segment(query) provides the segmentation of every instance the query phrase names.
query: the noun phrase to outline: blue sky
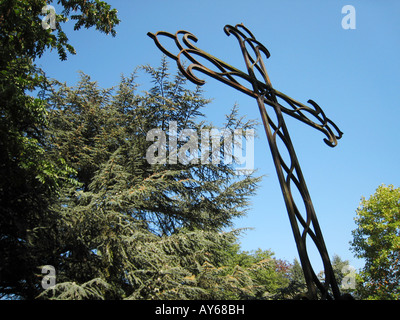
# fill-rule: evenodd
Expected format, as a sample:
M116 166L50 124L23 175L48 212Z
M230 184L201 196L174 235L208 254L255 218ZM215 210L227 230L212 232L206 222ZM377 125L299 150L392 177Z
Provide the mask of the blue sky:
M392 184L400 188L400 172L397 167L400 162L399 137L400 100L399 83L400 65L398 55L400 51L400 1L346 0L278 0L265 1L211 0L153 0L145 1L107 0L118 12L121 20L115 39L92 30L73 31L73 21L66 22L63 27L78 54L63 62L59 61L56 52L48 52L37 62L49 76L74 86L79 79L78 70L90 75L102 88L118 85L121 74L129 75L138 65L159 66L162 54L146 34L162 30L173 33L181 29L192 32L199 39L197 46L244 71L245 67L236 39L226 36L223 30L224 25L242 23L251 30L257 39L267 47L272 56L265 62L273 87L304 103L311 98L321 106L328 118L335 122L344 134L337 147L331 148L324 143L322 133L298 121L286 117L288 128L307 183L330 256L337 254L356 268L363 267L363 261L355 259L349 244L352 239L351 231L355 229L354 220L361 196L369 197L380 184ZM265 176L247 216L235 221L235 227L251 227L240 239L243 250L272 249L277 257L292 262L298 255L263 127L259 125L255 148L255 168ZM214 99L205 111L209 120L218 125L236 102L239 106L240 114L252 119L260 119L256 101L213 79L205 77L206 83L203 87L205 96ZM343 5L353 5L356 11L356 30L342 29ZM311 250L311 257L317 272L323 268L318 254ZM148 78L141 76L138 80L144 90L149 88Z

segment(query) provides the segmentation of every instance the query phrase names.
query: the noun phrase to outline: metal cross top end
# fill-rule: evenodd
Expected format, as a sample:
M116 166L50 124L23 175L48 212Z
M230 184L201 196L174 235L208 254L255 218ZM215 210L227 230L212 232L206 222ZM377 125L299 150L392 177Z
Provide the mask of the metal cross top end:
M195 45L197 38L189 31L179 30L174 34L163 31L148 34L163 53L176 61L179 69L187 79L198 85L203 85L205 81L197 77L193 72L198 71L224 83L256 99L277 173L304 274L308 290L306 299L342 299L333 271L313 206L303 175L284 120L283 113L293 117L325 134L324 140L329 146L334 147L342 136L342 132L331 120L326 117L322 109L313 100L308 100L310 107L295 100L273 88L265 67L263 57L270 58L270 53L242 23L235 26L227 25L223 29L228 36L233 35L238 41L244 60L247 72L242 71L200 49ZM325 281L322 283L312 268L307 249L307 239L313 242L319 253L324 267ZM277 139L281 140L289 155L289 160L284 160L278 148ZM160 41L161 36L174 40L172 52L167 49ZM299 206L295 202L293 195L295 188L300 193L302 200ZM276 116L275 122L267 113L266 105L272 108ZM212 67L208 67L199 61L203 61ZM305 208L302 213L298 208ZM185 66L188 60L190 65Z

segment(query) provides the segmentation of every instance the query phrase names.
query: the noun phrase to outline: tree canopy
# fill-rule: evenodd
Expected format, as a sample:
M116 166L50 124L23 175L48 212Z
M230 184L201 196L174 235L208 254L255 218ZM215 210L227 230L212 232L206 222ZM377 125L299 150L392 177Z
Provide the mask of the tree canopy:
M0 182L0 255L1 259L0 286L2 294L11 294L34 298L35 294L37 266L45 263L47 252L51 252L57 241L44 231L56 225L57 215L50 208L60 187L66 182L71 183L70 177L73 173L73 169L67 166L63 158L51 159L45 155L45 129L47 125L47 113L45 101L34 93L44 90L47 80L42 71L35 64L35 59L39 58L46 49L56 49L61 60L67 59L67 52L74 54L75 51L62 29L62 23L69 18L76 20L75 29L82 27L94 27L102 32L115 34L115 27L119 22L116 16L116 11L104 2L92 0L57 1L65 10L56 16L56 30L44 29L41 22L42 8L51 2L40 0L2 0L0 6L0 174L2 178ZM36 239L40 239L42 246L35 246ZM76 15L70 15L72 9Z
M358 289L363 299L400 299L400 265L399 261L400 255L400 188L396 188L392 185L382 185L377 188L376 192L367 199L363 197L359 206L355 220L357 227L353 232L353 239L351 246L357 257L365 259L365 265L360 274L361 280Z

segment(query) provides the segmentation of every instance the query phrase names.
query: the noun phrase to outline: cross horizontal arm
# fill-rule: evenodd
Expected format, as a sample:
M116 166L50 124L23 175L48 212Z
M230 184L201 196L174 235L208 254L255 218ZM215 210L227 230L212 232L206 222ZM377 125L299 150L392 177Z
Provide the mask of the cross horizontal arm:
M198 85L202 85L206 82L192 73L195 69L236 89L256 99L261 95L265 103L271 106L276 106L277 104L282 112L291 116L324 133L327 138L324 138L325 143L332 147L337 146L337 140L342 137L342 133L339 129L330 119L326 117L322 109L313 100L307 100L311 107L303 104L293 99L272 87L261 56L261 52L268 58L270 55L267 49L257 41L248 29L241 25L234 27L227 25L224 30L228 35L233 34L237 37L240 42L243 53L248 59L248 63L250 67L250 72L246 73L195 46L192 41L197 42L197 38L189 32L184 30L179 30L174 34L163 31L159 31L154 34L149 32L148 36L152 38L159 49L165 54L176 61L179 69L189 80ZM175 54L166 49L161 43L158 36L163 36L173 39L179 51ZM211 69L200 62L198 58L203 58L216 67L217 71ZM251 56L246 47L246 42L254 52L256 56L255 59ZM251 37L247 37L243 32L239 31L238 26L246 31ZM184 58L188 59L191 62L186 68ZM263 81L257 79L256 72L262 76ZM247 86L242 83L238 80L244 80ZM278 101L278 99L284 103L288 108ZM258 87L258 91L253 89Z

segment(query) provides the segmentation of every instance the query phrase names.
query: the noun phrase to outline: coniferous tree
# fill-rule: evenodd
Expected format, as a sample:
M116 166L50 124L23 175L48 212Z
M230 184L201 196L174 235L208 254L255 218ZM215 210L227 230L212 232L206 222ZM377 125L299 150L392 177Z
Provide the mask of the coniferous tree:
M63 218L59 224L61 244L57 260L57 285L42 293L41 298L96 299L200 299L254 296L251 274L238 266L230 271L224 265L224 252L236 241L235 232L224 232L225 227L232 227L232 219L245 214L259 178L251 176L237 177L232 164L205 164L197 162L149 164L145 154L151 143L146 140L147 133L154 128L162 128L169 136L178 134L167 130L171 121L177 122L177 132L188 128L197 132L212 126L201 120L201 110L209 101L203 97L200 88L189 90L183 76L179 73L171 80L165 58L157 70L148 66L141 68L152 77L153 87L143 95L137 93L136 74L123 78L117 89L102 90L85 74L75 89L60 83L54 84L47 97L49 114L48 154L55 158L62 157L76 172L75 178L79 185L64 188L58 207ZM237 110L227 117L226 128L252 128L253 122L237 118ZM179 149L186 141L177 141ZM172 146L167 146L168 152L173 152Z

